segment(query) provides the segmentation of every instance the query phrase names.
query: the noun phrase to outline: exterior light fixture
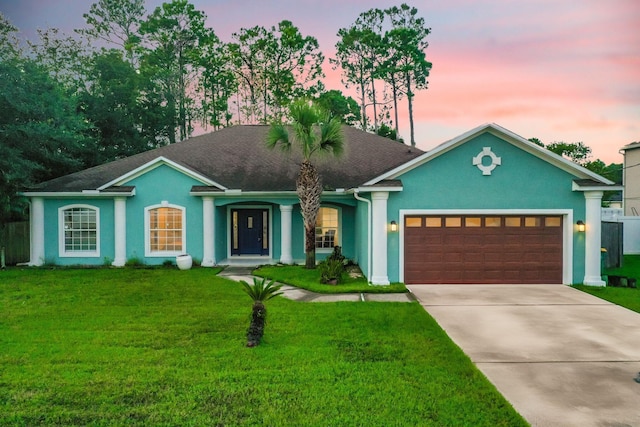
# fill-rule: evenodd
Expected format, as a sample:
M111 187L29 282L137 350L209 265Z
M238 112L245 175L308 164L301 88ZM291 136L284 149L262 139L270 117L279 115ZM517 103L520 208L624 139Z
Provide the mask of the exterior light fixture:
M397 232L398 230L398 225L396 221L391 221L390 226L390 231L393 232Z
M582 220L578 220L576 223L578 231L579 232L585 232L586 227L584 222Z

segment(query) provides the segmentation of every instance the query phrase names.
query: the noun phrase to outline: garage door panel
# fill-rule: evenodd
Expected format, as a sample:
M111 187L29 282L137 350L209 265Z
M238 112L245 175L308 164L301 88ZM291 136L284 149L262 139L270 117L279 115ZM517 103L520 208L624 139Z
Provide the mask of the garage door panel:
M422 227L405 227L405 267L404 275L406 283L562 283L562 263L563 253L562 242L563 228L558 225L546 227L544 216L513 217L507 222L507 216L490 215L489 221L478 222L478 215L467 221L463 215L461 221L455 218L448 222L446 217L441 221L442 227L426 227L427 219L421 220ZM485 226L487 222L496 225L495 217L500 217L499 226ZM506 227L507 223L520 226ZM446 223L461 226L444 226Z

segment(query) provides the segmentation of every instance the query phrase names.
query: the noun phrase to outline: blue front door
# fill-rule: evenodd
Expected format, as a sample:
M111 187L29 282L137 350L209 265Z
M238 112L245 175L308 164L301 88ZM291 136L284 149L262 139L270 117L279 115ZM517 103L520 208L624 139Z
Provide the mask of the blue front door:
M232 234L231 238L232 248L231 255L269 255L269 250L268 209L232 209L231 213L232 221Z

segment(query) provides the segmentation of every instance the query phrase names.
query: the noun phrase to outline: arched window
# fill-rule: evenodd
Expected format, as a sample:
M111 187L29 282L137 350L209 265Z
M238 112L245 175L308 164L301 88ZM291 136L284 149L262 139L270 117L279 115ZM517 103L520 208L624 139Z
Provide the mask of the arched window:
M70 205L59 208L59 257L100 257L99 230L99 209L93 206L87 205Z
M145 256L172 256L179 255L185 252L186 245L185 240L186 236L185 229L185 208L178 206L166 204L152 206L145 208L145 235L146 239L145 250Z
M339 211L337 208L329 207L321 207L318 213L316 224L315 245L317 249L331 249L335 246L340 246L339 221Z

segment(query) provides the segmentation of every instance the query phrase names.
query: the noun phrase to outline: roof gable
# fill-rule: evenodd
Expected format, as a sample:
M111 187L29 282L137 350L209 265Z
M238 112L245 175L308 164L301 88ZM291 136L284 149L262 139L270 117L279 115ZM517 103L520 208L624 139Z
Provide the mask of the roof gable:
M205 185L215 187L221 190L226 190L226 188L212 180L173 161L162 156L156 158L104 184L97 188L100 191L110 187L121 186L126 184L138 177L147 173L161 166L165 165Z
M614 183L607 179L548 150L543 148L508 130L498 125L492 123L479 126L455 138L445 142L439 145L433 149L414 159L367 182L365 185L373 185L383 180L390 179L397 179L402 175L468 142L485 133L489 133L512 145L513 145L534 156L574 176L579 179L591 179L607 185L613 185Z

